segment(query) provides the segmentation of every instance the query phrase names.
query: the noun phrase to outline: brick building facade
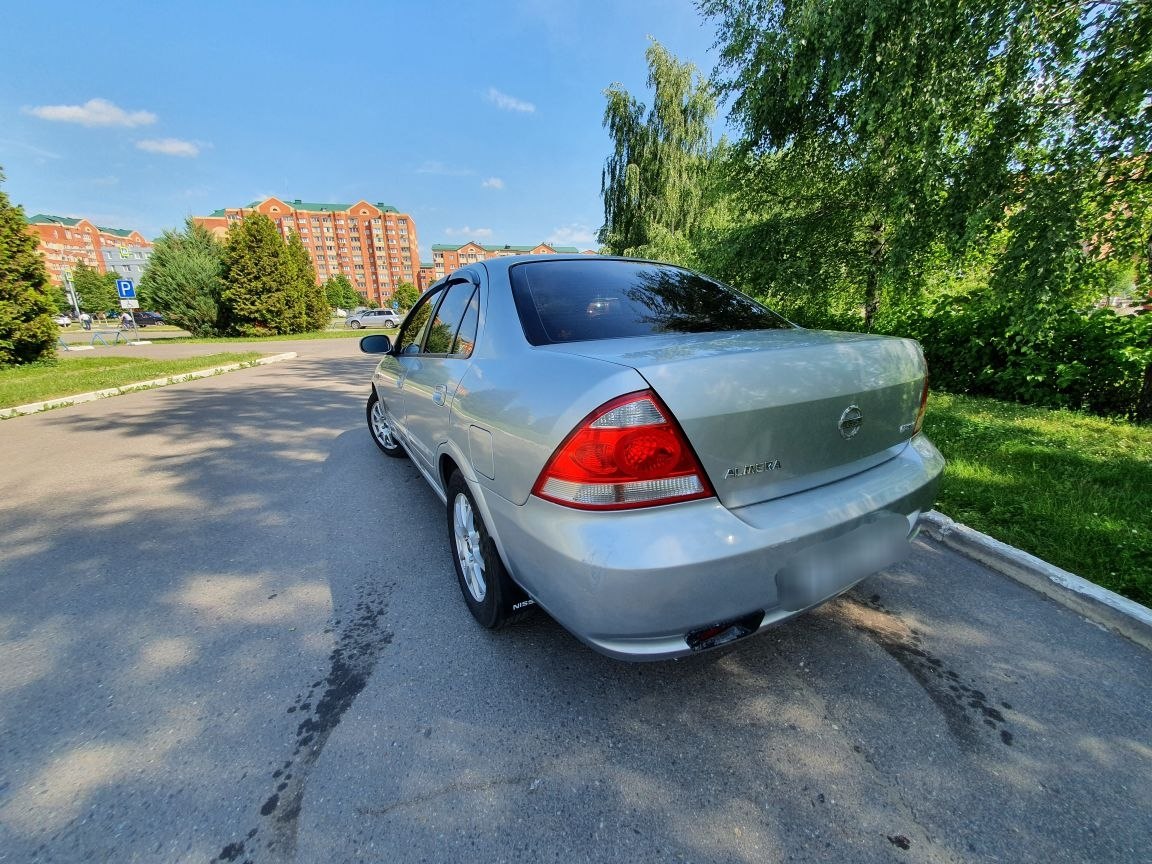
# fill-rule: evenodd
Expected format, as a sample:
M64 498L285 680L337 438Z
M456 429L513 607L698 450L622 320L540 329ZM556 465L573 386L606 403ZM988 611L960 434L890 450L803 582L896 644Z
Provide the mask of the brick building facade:
M518 255L565 254L581 254L577 247L555 246L543 243L532 246L484 245L472 241L461 245L439 244L433 245L433 260L429 274L431 278L429 285L462 266L486 259ZM421 291L428 286L421 285Z
M128 278L138 283L152 250L152 243L143 237L139 231L96 226L87 219L38 214L27 219L29 231L37 240L51 280L55 285L63 285L65 272L71 273L80 262L102 273L114 273L120 278Z
M352 204L330 204L268 198L243 207L218 210L206 216L192 218L222 239L227 234L228 225L254 213L261 213L271 218L286 241L295 232L299 235L313 262L318 280L321 284L342 271L355 289L363 295L369 305L390 305L393 291L402 281L416 284L419 267L419 247L415 222L411 217L388 205L363 201Z

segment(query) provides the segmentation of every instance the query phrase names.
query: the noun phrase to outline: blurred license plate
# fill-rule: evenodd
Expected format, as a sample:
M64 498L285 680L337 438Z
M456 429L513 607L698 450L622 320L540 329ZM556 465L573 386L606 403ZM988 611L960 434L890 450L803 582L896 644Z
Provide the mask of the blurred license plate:
M908 521L897 513L857 527L846 534L805 549L793 556L786 566L777 572L777 588L781 607L790 611L801 610L841 593L862 579L904 559L910 551Z

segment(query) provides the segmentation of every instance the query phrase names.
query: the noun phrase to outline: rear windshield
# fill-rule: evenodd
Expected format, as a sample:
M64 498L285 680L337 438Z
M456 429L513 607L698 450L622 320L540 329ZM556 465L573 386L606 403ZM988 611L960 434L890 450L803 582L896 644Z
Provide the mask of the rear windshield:
M696 333L742 330L789 329L794 325L747 297L718 282L691 271L653 263L589 258L582 260L537 261L516 265L509 272L517 310L528 342L535 345L671 333Z

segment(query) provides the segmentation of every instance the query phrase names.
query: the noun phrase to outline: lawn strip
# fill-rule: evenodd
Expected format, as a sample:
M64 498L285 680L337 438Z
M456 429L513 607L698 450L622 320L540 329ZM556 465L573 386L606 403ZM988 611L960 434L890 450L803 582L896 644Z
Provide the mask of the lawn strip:
M263 356L260 352L227 352L215 354L167 360L127 357L62 357L54 361L0 370L0 409L71 396L104 389L129 386L136 383L237 363L252 362Z
M1152 428L1065 411L1050 411L979 398L933 393L924 429L948 460L936 508L961 523L1008 543L1142 604L1152 606L1152 533L1149 529L1149 515L1152 511Z

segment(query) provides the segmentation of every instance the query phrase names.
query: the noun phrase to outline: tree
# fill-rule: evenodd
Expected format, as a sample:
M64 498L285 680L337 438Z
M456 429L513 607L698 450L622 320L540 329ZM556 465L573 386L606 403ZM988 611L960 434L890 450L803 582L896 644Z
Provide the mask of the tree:
M400 310L407 310L412 308L419 299L420 293L413 283L405 282L401 282L397 286L393 294L393 299L398 305Z
M299 290L297 265L272 221L262 214L253 214L229 226L224 252L224 282L221 294L222 317L225 331L235 335L254 336L287 334L305 329L306 316L303 310L303 298Z
M356 292L347 276L342 273L338 273L323 284L328 304L331 308L342 308L349 311L361 303L361 295Z
M79 262L72 274L72 285L80 310L88 312L103 312L118 307L119 296L116 287L117 278L115 273L102 273L83 262Z
M607 102L603 122L613 140L613 151L602 172L602 193L606 218L598 239L611 254L626 254L682 260L689 253L696 229L701 225L708 202L709 170L713 153L709 124L715 116L716 102L712 87L700 78L693 64L679 62L654 40L645 53L649 68L648 84L654 91L651 110L615 83L605 91Z
M162 313L166 321L201 337L222 334L221 296L223 292L223 247L206 228L188 219L182 231L166 231L155 243L138 291L142 303Z
M298 329L292 332L303 332L323 330L331 320L331 314L323 286L317 283L316 275L311 259L298 234L294 232L287 243L289 256L294 266L295 305L298 310Z
M58 336L58 328L51 317L55 309L46 269L35 239L28 230L23 208L11 204L7 194L0 190L0 368L33 362L53 355ZM0 184L5 179L0 170Z
M934 248L959 257L1001 235L1007 241L988 278L999 293L1042 312L1051 300L1076 300L1105 256L1134 260L1142 243L1136 188L1147 181L1145 167L1152 136L1152 106L1147 99L1152 58L1152 7L1127 0L959 0L950 4L907 0L845 0L829 5L807 0L704 0L701 9L718 21L723 70L722 91L733 98L733 117L743 128L742 150L783 162L805 188L818 188L822 176L834 171L854 192L844 203L855 217L864 248L842 247L842 265L856 272L866 321L872 321L885 286L896 291L920 284Z

